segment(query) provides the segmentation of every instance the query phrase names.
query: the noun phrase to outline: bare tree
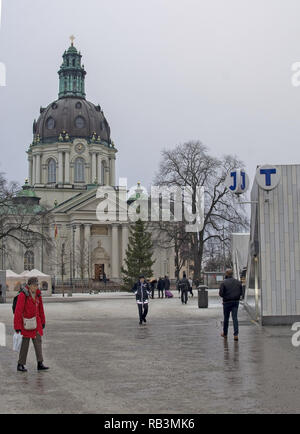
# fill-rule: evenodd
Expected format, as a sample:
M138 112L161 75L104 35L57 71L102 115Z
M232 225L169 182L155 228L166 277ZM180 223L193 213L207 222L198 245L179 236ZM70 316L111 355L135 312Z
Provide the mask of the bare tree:
M83 247L80 242L75 246L75 267L77 271L77 274L80 276L82 287L84 286L85 278L86 275L88 280L88 285L90 285L90 247L86 245L86 243L85 242Z
M179 278L180 272L185 262L189 257L189 242L190 238L188 233L185 230L185 224L182 222L177 222L173 221L169 222L164 222L160 221L153 229L152 234L153 245L161 249L166 249L173 248L175 255L175 274L176 278Z
M39 199L35 197L31 197L23 196L19 194L21 190L19 185L16 182L8 183L3 174L0 172L0 249L2 249L3 243L11 240L20 243L27 249L32 247L37 243L41 242L44 250L48 251L51 247L51 240L48 233L49 217L49 210L39 205Z
M228 173L235 168L239 168L243 167L243 163L234 156L228 155L221 158L217 158L209 155L207 148L198 141L193 142L188 142L178 146L172 150L164 150L162 153L162 159L155 180L156 185L172 187L171 186L188 187L191 192L191 202L192 212L195 214L197 210L197 187L204 187L204 196L205 200L203 228L197 232L189 234L188 239L191 255L194 265L194 280L200 279L206 243L210 240L214 239L218 239L223 242L229 239L229 232L248 228L248 221L244 211L241 206L235 203L231 192L225 187L224 182Z

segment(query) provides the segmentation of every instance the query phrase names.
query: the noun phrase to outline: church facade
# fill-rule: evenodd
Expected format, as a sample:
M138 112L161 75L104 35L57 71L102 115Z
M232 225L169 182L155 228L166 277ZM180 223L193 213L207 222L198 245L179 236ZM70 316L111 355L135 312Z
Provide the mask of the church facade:
M59 77L59 97L45 108L41 107L39 119L33 123L33 141L28 150L28 180L24 188L24 192L40 199L40 205L51 209L50 222L45 229L54 242L51 254L44 254L42 244L38 243L28 251L24 246L11 246L12 255L8 255L6 268L10 268L19 273L26 269L38 269L49 274L58 281L72 279L90 279L99 280L104 272L111 281L120 282L122 277L121 272L128 244L129 226L128 221L101 222L97 219L96 210L99 203L97 192L99 186L109 186L119 191L116 181L116 165L117 149L111 138L110 126L100 105L96 105L86 100L85 87L86 70L82 64L82 55L75 47L72 40L71 46L63 53L63 62L58 73ZM155 248L154 253L155 262L153 269L155 278L165 274L175 278L174 254L171 248Z

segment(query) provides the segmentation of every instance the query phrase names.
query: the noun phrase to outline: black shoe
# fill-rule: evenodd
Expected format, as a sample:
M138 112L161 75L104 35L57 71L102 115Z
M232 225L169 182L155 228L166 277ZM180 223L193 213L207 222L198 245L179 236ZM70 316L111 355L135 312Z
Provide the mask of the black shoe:
M37 368L39 371L44 370L49 370L49 367L44 366L43 362L38 362Z
M145 318L143 320L145 324L147 322Z
M139 325L142 325L142 321L139 321Z
M22 372L27 372L27 370L24 365L18 364L17 367L17 371Z

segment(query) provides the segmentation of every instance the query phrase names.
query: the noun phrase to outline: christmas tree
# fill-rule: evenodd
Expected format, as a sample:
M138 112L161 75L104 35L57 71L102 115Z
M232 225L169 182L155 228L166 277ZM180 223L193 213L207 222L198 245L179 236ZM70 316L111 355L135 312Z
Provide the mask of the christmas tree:
M130 290L138 279L140 275L144 275L146 279L152 277L153 274L152 267L155 262L152 258L153 252L153 246L151 238L151 233L147 232L145 223L140 219L135 222L135 223L130 229L129 241L125 260L126 268L122 267L122 271L125 288Z

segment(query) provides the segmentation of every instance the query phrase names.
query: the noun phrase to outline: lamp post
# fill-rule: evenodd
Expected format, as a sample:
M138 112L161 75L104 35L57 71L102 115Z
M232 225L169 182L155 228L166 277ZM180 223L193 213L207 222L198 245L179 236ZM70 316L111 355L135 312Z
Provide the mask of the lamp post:
M41 248L41 270L43 274L44 271L44 215L42 218L42 231Z
M73 254L72 269L73 267L72 273L73 277L72 281L73 285L73 292L75 292L75 238L76 226L75 224L72 228L73 230L72 235L73 233Z
M6 269L5 268L5 246L3 238L2 239L2 270Z

